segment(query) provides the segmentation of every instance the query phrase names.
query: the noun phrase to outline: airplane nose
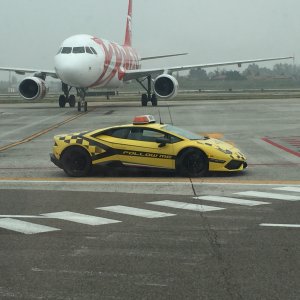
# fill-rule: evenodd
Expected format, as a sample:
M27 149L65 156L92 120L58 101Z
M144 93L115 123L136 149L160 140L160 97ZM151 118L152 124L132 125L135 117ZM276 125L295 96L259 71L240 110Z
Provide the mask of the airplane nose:
M86 60L85 57L60 55L60 56L55 58L55 68L58 75L61 80L65 83L71 86L76 87L89 87L94 81L95 72L96 68L91 60Z

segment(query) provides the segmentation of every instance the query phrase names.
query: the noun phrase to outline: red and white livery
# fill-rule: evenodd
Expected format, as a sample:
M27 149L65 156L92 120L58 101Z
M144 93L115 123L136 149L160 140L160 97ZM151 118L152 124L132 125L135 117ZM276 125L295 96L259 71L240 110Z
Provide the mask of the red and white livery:
M14 71L18 74L32 73L32 75L26 78L20 83L19 90L20 94L24 99L31 100L39 100L44 98L48 90L46 83L46 77L49 76L61 80L63 93L59 98L59 107L65 107L66 103L69 103L70 107L74 107L76 103L76 96L70 93L72 89L76 89L77 95L81 98L78 102L78 110L87 110L86 91L91 88L95 88L116 89L122 86L124 82L135 80L141 84L145 91L141 98L142 105L145 106L150 102L156 107L158 97L167 99L176 96L178 87L178 83L175 77L171 76L173 72L198 68L204 68L231 65L258 62L287 59L290 59L294 57L284 57L257 59L194 65L148 69L141 69L141 61L146 60L181 55L185 55L186 53L164 55L141 58L136 50L132 46L132 0L129 0L125 37L123 45L89 35L77 35L70 37L63 41L54 60L54 70L44 70L4 67L0 67L0 70Z

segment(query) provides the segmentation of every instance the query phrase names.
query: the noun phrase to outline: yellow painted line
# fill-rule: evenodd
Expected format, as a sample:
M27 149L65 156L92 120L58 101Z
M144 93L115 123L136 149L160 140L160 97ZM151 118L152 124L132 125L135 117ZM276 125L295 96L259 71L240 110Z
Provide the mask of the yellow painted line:
M83 112L85 113L81 113L67 119L48 128L38 132L30 136L23 139L7 145L0 147L0 152L14 147L31 141L36 138L49 132L61 126L78 118L88 113L89 112Z
M210 138L212 138L219 139L224 137L224 134L216 132L217 133L201 133L201 135L208 136Z
M224 141L227 143L235 147L237 145L232 141Z
M275 185L277 184L282 185L280 184L289 185L300 185L300 180L245 180L247 179L242 180L224 179L209 179L193 178L192 181L194 183L216 183L223 184L239 184L244 185L250 184Z
M188 178L175 178L171 180L167 178L140 178L142 177L134 178L122 177L88 178L36 178L32 178L22 177L18 178L12 177L0 177L0 182L3 181L30 181L34 182L35 181L39 182L37 181L45 182L43 181L56 182L117 182L115 183L122 182L164 182L169 183L167 182L172 182L176 183L177 182L181 183L183 182L190 183L190 179Z
M187 178L164 178L160 177L156 178L153 177L149 178L133 177L135 178L119 177L97 178L66 178L62 177L54 178L42 178L12 177L1 177L0 182L14 181L16 182L20 181L35 182L82 182L113 182L117 184L119 182L130 182L145 183L149 182L170 183L191 183L218 184L236 184L247 185L251 184L264 185L300 185L300 180L243 180L224 179L208 178L195 178L191 179Z

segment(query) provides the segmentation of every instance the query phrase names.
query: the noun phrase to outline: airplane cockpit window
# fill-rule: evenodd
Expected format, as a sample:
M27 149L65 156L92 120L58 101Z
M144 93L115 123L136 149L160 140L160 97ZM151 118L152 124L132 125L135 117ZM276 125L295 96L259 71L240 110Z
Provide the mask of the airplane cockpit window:
M57 53L57 55L61 53L62 49L61 47L60 47Z
M88 47L85 47L86 53L93 54L92 50Z
M72 53L74 54L78 54L85 53L85 48L83 47L74 47Z
M97 54L96 50L92 47L90 47L93 52L93 53L97 55Z
M72 47L63 47L61 51L62 54L70 54L72 51Z

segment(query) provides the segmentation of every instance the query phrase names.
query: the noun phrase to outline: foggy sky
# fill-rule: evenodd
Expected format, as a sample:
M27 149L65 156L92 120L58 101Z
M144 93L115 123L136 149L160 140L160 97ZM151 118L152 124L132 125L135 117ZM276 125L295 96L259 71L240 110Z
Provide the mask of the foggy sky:
M150 56L178 52L189 52L189 56L148 62L142 66L146 67L173 66L201 63L206 63L246 59L296 55L296 63L299 62L298 54L300 49L300 1L293 0L160 0L133 0L133 40L134 46L142 56ZM124 39L128 0L14 0L1 0L0 5L0 31L1 41L0 66L33 68L53 70L53 59L62 41L66 38L75 34L84 33L122 43ZM0 79L8 79L8 72L0 72ZM269 63L263 65L270 66L274 65Z

